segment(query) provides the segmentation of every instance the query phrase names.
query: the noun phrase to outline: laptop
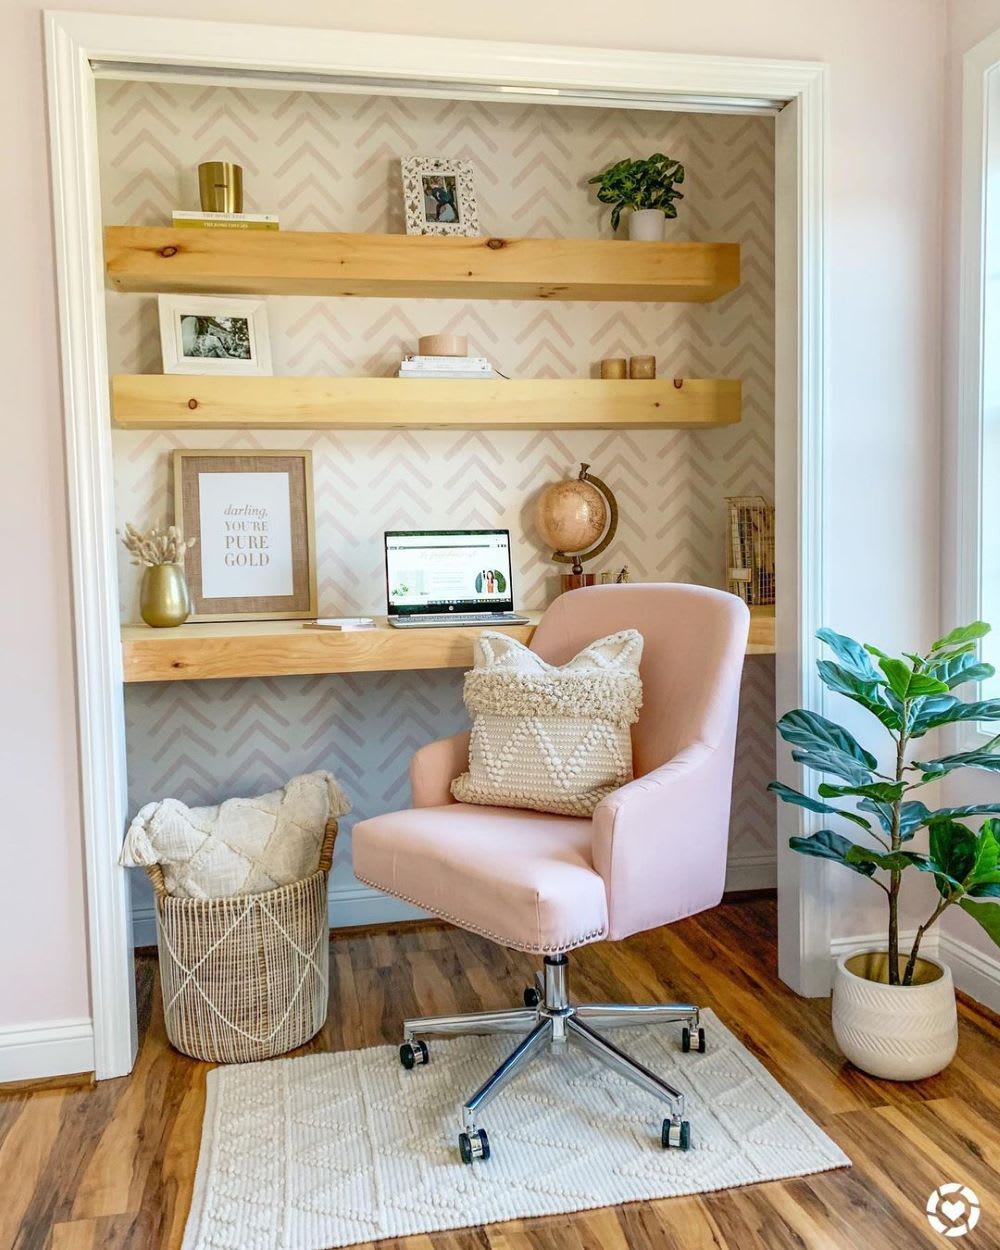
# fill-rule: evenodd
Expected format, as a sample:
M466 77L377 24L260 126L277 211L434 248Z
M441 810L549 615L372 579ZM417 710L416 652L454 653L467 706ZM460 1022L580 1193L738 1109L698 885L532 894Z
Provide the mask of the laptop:
M385 533L388 624L398 628L506 625L528 623L528 618L514 613L509 530L393 531Z

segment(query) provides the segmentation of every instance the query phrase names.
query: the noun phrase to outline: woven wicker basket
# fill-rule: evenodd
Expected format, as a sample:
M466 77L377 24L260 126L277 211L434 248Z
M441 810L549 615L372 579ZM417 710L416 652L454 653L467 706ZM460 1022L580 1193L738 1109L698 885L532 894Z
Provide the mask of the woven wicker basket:
M166 1031L174 1048L194 1058L221 1063L242 1063L267 1059L300 1046L314 1036L325 1022L328 1002L329 935L327 892L337 821L327 823L318 870L308 878L258 894L205 900L173 897L167 893L159 865L147 868L155 892L159 959Z

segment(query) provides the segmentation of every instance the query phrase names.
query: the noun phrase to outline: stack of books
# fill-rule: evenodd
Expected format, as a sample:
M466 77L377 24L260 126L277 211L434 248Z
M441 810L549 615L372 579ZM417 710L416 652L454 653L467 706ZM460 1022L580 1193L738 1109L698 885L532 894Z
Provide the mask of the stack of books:
M487 358L468 356L442 356L406 355L401 362L398 375L402 378L452 378L489 380L497 376Z
M189 211L173 211L172 216L172 225L177 228L205 228L247 230L276 230L280 229L278 216L273 214L259 214Z

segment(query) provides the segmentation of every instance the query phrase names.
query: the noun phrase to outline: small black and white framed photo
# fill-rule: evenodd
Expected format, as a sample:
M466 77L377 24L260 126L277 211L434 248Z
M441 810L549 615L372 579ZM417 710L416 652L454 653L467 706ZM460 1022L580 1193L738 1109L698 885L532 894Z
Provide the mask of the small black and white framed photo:
M272 365L264 299L226 296L161 295L158 300L163 373L245 375L271 375Z
M479 235L478 209L475 194L472 165L467 161L433 157L412 157L401 160L402 181L407 234Z

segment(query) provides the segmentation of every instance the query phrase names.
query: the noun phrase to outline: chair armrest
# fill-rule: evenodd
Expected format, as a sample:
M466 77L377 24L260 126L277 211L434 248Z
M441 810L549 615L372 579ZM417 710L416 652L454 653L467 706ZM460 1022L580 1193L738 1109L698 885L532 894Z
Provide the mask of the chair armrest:
M468 768L470 731L464 731L451 737L435 741L417 750L412 757L410 765L410 777L413 807L440 806L455 801L450 790L451 782Z
M701 742L686 747L667 763L611 793L596 808L593 815L592 853L594 866L604 880L608 897L609 937L613 940L687 916L719 903L725 882L732 777L733 751L726 743L713 748Z

